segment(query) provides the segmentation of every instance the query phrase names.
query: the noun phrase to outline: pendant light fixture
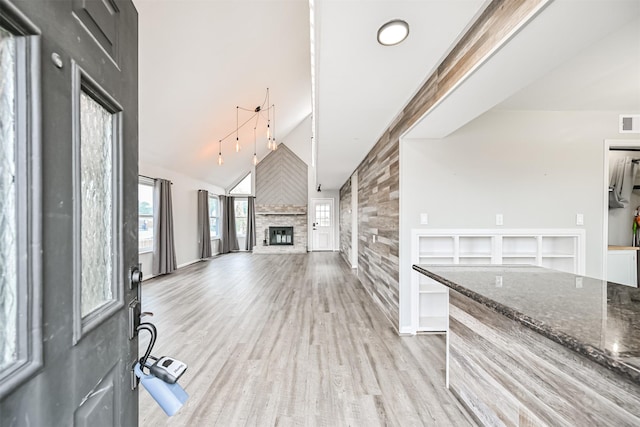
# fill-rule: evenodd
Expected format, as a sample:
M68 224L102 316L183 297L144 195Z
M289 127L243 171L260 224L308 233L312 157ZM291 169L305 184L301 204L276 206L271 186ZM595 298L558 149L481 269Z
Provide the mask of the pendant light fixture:
M253 160L253 164L254 166L257 165L258 161L256 151L256 129L254 126L254 149Z
M239 140L239 131L246 125L255 119L254 130L254 150L252 162L255 166L258 162L257 151L257 129L266 126L266 131L267 147L271 150L275 150L277 147L275 136L276 132L275 125L275 105L270 103L270 91L267 87L263 104L251 109L236 106L236 125L235 134L236 138L235 145L235 152L241 151L241 146ZM222 143L234 134L234 130L219 140L218 163L220 166L224 163L221 151ZM249 112L253 114L240 124L239 120L240 110ZM261 116L264 124L261 126Z
M272 106L273 110L273 128L272 145L272 149L274 152L277 148L276 137L275 130L276 126L275 113L275 105Z
M238 133L238 125L239 121L238 118L239 112L239 108L237 105L236 110L236 144L235 149L236 147L236 152L239 152L240 150L239 140Z

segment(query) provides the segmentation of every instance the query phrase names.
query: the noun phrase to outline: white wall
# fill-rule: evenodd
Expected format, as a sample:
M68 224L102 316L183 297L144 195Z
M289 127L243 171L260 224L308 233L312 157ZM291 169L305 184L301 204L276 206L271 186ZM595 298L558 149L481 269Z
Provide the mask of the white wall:
M172 183L172 200L174 224L174 234L176 255L178 267L190 264L199 260L197 228L197 191L201 189L217 195L224 194L224 190L220 187L192 178L177 172L153 165L140 162L139 167L139 174L154 178L169 179ZM139 261L142 265L142 271L145 279L152 277L151 269L152 265L152 253L145 253L139 255ZM212 254L218 253L217 240L212 245Z
M400 146L400 329L410 326L410 257L412 228L495 228L495 214L504 214L504 228L576 228L576 213L584 214L586 237L586 275L601 277L603 254L607 244L603 241L604 139L632 139L618 133L618 112L564 112L492 111L481 116L448 137L436 140L403 140ZM420 213L428 213L429 225L419 225Z
M637 190L632 192L630 202L626 207L622 208L609 209L608 220L608 245L631 246L632 242L632 225L634 217L634 212L640 204L640 192ZM634 159L640 158L640 152L636 151L617 151L611 150L609 153L609 174L611 174L615 160L628 156ZM637 183L640 179L640 173L636 178Z

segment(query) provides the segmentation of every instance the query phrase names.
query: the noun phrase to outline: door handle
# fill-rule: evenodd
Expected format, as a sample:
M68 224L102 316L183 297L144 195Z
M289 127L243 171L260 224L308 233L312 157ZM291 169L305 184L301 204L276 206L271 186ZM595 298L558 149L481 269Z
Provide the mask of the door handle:
M139 286L141 283L143 279L143 274L140 268L140 265L129 268L131 269L130 270L130 289L134 289L135 286Z

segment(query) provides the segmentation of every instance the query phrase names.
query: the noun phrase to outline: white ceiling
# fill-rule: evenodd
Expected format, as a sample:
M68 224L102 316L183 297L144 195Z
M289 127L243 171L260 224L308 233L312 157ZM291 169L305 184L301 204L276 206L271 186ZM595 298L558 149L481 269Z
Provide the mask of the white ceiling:
M541 110L558 111L565 110L614 111L625 113L640 111L640 2L636 0L594 0L579 2L571 0L555 0L469 77L441 103L429 112L405 137L410 138L442 138L492 108L506 110Z
M230 0L134 0L139 16L139 63L140 161L160 166L226 188L251 169L253 153L253 126L248 124L240 135L241 153L232 152L235 142L235 134L223 144L224 166L217 166L218 140L236 129L236 106L252 108L263 104L266 88L270 87L271 103L276 105L276 137L280 139L291 131L311 113L309 10L307 0L264 1ZM262 131L258 136L258 158L267 154L265 135ZM252 113L241 111L240 122L248 119Z
M250 125L240 137L243 149L239 155L233 152L234 135L223 144L224 166L217 166L218 140L236 128L236 105L252 108L262 103L266 86L271 89L271 100L277 107L277 137L281 141L311 114L311 74L309 0L133 0L139 12L140 144L140 162L161 166L227 188L250 169L253 152L253 131ZM340 188L405 104L488 0L385 0L315 0L316 80L316 141L318 145L318 182L327 190ZM408 40L398 46L384 47L376 42L376 32L382 24L394 18L403 18L411 25ZM259 133L258 158L267 154L265 139Z
M240 136L243 148L240 154L233 153L234 135L223 144L224 166L217 166L218 140L236 128L236 105L252 108L262 103L267 86L277 107L276 129L279 142L290 134L304 139L310 132L302 132L298 126L310 127L311 99L310 25L308 0L134 0L139 13L140 81L140 160L227 188L250 169L253 152L253 127L248 125ZM318 181L325 190L340 188L388 126L489 0L350 0L315 0L316 139L318 150ZM636 0L555 0L417 125L407 136L419 138L443 137L489 109L632 109L640 97L640 50L639 31L640 2ZM398 17L410 24L410 36L400 45L385 48L376 42L376 31L383 23ZM258 158L267 154L265 137L259 133ZM305 142L296 141L297 147L305 147Z
M450 48L485 5L483 0L366 1L316 0L315 9L316 39L316 138L318 149L317 180L325 189L339 189L344 183L408 101L448 52ZM410 34L404 42L395 46L381 46L376 39L377 31L382 24L396 18L404 19L410 25Z

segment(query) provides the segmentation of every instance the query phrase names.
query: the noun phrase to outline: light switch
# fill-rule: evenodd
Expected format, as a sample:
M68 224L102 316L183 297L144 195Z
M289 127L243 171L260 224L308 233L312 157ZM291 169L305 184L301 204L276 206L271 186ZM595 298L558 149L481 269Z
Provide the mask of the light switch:
M420 224L423 225L428 225L428 214L426 213L421 213L420 216Z
M503 214L496 214L496 225L500 225L499 226L503 225Z
M584 215L581 213L577 213L576 216L576 225L580 225L578 226L584 225Z

